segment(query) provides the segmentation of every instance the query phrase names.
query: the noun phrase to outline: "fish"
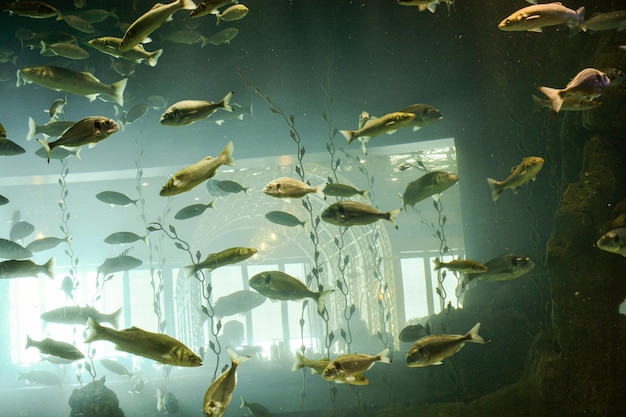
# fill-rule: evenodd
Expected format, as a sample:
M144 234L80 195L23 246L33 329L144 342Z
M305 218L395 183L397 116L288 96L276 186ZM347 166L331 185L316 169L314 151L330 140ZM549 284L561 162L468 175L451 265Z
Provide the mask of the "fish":
M178 413L179 409L179 401L173 393L169 391L165 392L159 387L157 387L157 411L160 412L163 410L166 414L173 414Z
M280 177L269 182L262 191L267 195L277 198L301 198L312 192L321 198L325 198L324 190L325 184L316 187L312 187L308 184L296 179L288 177Z
M72 325L86 325L89 317L99 323L110 323L114 328L118 328L119 324L119 319L122 311L122 307L112 313L106 314L99 311L95 308L91 306L79 307L81 306L65 306L44 312L40 316L41 319L47 322Z
M0 206L8 204L10 202L9 199L4 196L0 195ZM1 248L2 244L0 241L0 246Z
M181 209L175 214L174 218L178 220L184 220L192 218L198 216L202 214L209 208L214 208L214 200L207 204L196 204L190 205Z
M40 134L53 137L59 137L64 132L75 124L77 122L69 121L51 120L46 124L41 126L37 124L35 120L31 117L28 119L29 129L26 139L28 141L32 140L36 136Z
M58 43L64 42L65 43L77 43L77 37L64 31L57 31L59 30L36 33L29 29L23 28L16 31L16 37L22 42L22 48L28 48L33 49L41 47L41 41L47 44Z
M132 232L117 232L111 234L104 239L104 242L110 244L123 244L132 243L140 240L149 245L149 235L140 236Z
M249 412L255 417L271 417L271 414L267 408L263 405L259 403L250 403L245 400L243 396L241 396L241 404L240 409L248 408Z
M365 145L370 139L383 134L393 134L400 128L407 126L415 119L416 115L412 113L394 112L378 118L371 118L362 127L357 130L341 130L339 131L346 139L349 145L356 139L360 140L363 152L366 153Z
M100 95L105 95L111 97L118 105L123 106L123 97L127 82L126 78L111 84L105 84L100 82L95 76L88 72L77 72L66 68L55 66L38 66L20 69L17 73L17 86L32 82L51 89L85 96L91 101Z
M585 20L585 25L588 31L592 33L600 31L612 30L616 30L619 32L626 30L626 10L615 10L610 12L594 14L591 18Z
M208 117L214 113L218 109L222 109L228 111L234 111L230 104L234 92L229 92L220 102L216 102L197 100L185 100L177 102L168 108L162 115L160 119L160 124L167 126L186 126Z
M413 131L416 131L425 126L431 125L444 119L439 110L432 106L427 104L418 103L409 106L399 111L403 113L408 113L415 114L415 118L413 120L410 125Z
M604 251L612 253L620 254L626 257L626 228L617 228L606 233L600 237L596 244L598 248Z
M322 220L328 223L339 226L345 226L366 225L382 219L386 220L392 223L397 230L396 218L402 210L401 208L387 212L383 212L375 208L365 204L353 201L342 201L332 204L323 210L321 216Z
M42 353L51 355L70 360L79 360L84 358L84 354L73 345L68 343L54 340L50 338L47 338L40 341L34 340L27 335L26 350L30 347L36 347Z
M54 100L49 109L47 112L52 120L53 119L59 120L63 119L64 113L64 109L67 103L67 99L66 98L64 99L60 98Z
M455 354L464 347L465 343L469 342L485 344L491 341L483 339L478 333L480 328L480 323L477 323L467 334L463 335L444 334L442 335L432 335L424 337L415 342L408 351L406 358L406 365L411 368L442 364L442 360Z
M229 265L244 261L253 256L257 253L257 249L244 247L232 247L219 252L210 254L202 261L197 264L189 265L184 267L185 276L192 276L202 269L206 269L210 272L223 266Z
M81 148L76 148L72 150L66 149L62 147L57 147L52 150L50 157L51 160L62 160L67 158L71 156L75 156L79 160L81 159L80 154ZM49 158L46 151L42 146L34 153L39 157L45 159Z
M354 375L363 373L372 367L376 362L391 363L391 359L389 358L390 348L386 348L381 352L374 356L363 354L348 354L342 355L331 361L327 366L322 373L322 378L327 381L333 381L338 379L342 379L348 382L354 380Z
M90 23L99 23L105 20L110 17L114 18L115 20L119 20L118 16L116 15L115 10L109 11L102 9L88 9L90 10L85 10L78 13L77 15Z
M368 197L369 190L358 190L350 185L337 183L329 183L323 188L323 193L328 196L342 197L347 198L352 197L356 195L360 195L365 198L369 198Z
M197 18L209 14L215 14L219 13L218 9L226 5L235 1L236 0L204 0L197 5L195 9L191 11L190 16L192 18Z
M498 200L503 191L510 188L516 195L518 192L520 187L530 181L535 181L537 175L544 165L544 159L540 157L532 156L523 159L520 164L512 168L511 173L505 180L499 181L489 178L487 180L489 186L492 192L492 198L494 202Z
M100 340L104 340L112 343L116 345L117 349L173 366L192 367L202 366L202 362L201 358L185 345L176 339L164 334L149 332L136 327L132 327L119 331L106 327L102 326L89 317L87 322L90 333L85 339L85 343L90 343Z
M440 4L439 0L397 0L398 4L406 6L417 6L419 11L422 12L426 10L430 11L432 13L436 13L436 7Z
M120 119L121 125L123 130L127 125L138 120L147 114L149 107L147 103L142 102L135 105L131 109L124 113L124 114Z
M34 232L35 228L31 223L24 221L19 221L14 223L11 228L9 234L10 240L15 241L23 239L28 236Z
M99 361L105 368L118 375L125 376L129 376L131 380L134 374L128 371L128 369L122 364L115 360L114 360L104 358Z
M214 122L220 126L226 122L224 121L235 120L244 120L244 117L247 115L254 118L253 110L253 106L252 102L249 106L242 106L235 103L231 103L231 107L233 108L233 112L220 112L219 115L213 118Z
M188 191L215 175L218 168L223 165L234 166L235 162L232 156L234 148L232 141L227 144L222 152L216 159L209 156L196 163L184 168L173 175L163 186L159 194L162 196L171 196Z
M118 192L112 191L104 191L97 194L96 197L99 200L105 203L113 205L127 206L131 204L137 205L136 204L140 199L132 199L126 195Z
M63 20L71 27L81 32L86 33L94 33L95 29L93 25L85 19L79 16L75 15L68 15L59 13L57 20Z
M141 266L143 262L140 260L131 256L124 254L128 251L126 251L119 256L112 258L106 258L104 262L97 268L97 273L100 277L100 275L105 276L118 272L127 271Z
M11 259L13 260L18 259L22 259L29 258L33 256L32 252L31 252L15 242L1 238L0 239L0 258Z
M76 360L62 358L57 356L51 355L43 356L45 355L40 355L40 362L45 362L43 361L56 365L64 365L69 364L74 362Z
M147 100L150 104L153 110L165 110L167 106L167 98L166 100L163 96L157 95L153 95L149 97L148 96Z
M49 4L41 1L33 1L25 0L12 3L0 3L0 10L7 11L11 14L25 17L36 18L50 18L55 16L59 13L57 9Z
M124 77L131 77L135 75L136 69L136 64L132 62L124 60L116 60L111 57L111 67L115 72Z
M208 41L213 45L217 46L225 44L229 44L239 33L239 29L230 27L232 28L227 28L211 36Z
M249 195L250 189L249 187L244 187L237 182L228 180L222 180L224 181L219 181L216 185L219 189L225 192L234 194L242 192Z
M46 55L46 53L52 53L53 56L59 56L75 60L80 60L85 59L89 57L89 53L84 49L77 45L66 43L58 43L47 45L41 40L41 45L42 47L40 53L42 55Z
M530 258L521 256L514 254L504 254L485 262L485 266L489 269L485 272L470 274L463 274L463 278L461 282L461 292L465 290L470 282L478 278L485 281L489 281L493 282L510 280L518 278L530 272L535 268L535 264Z
M425 174L416 180L409 183L406 187L404 192L401 197L405 208L408 206L413 207L419 202L431 196L435 197L458 182L459 176L455 174L441 171L433 171Z
M18 371L18 381L25 380L31 383L36 383L44 385L53 386L62 386L63 384L62 379L56 374L52 372L48 371L35 370L31 370L25 373Z
M478 262L471 260L465 260L459 259L453 260L449 262L443 262L438 259L440 258L435 258L433 262L434 262L434 270L438 270L444 268L450 271L454 271L462 273L469 274L484 272L488 271L488 267Z
M254 291L246 290L240 290L218 298L213 306L214 314L216 318L221 318L245 313L259 306L265 302L267 298L264 296Z
M566 111L570 112L575 111L583 111L595 108L602 104L600 101L595 99L591 100L575 96L569 96L564 98L559 111ZM553 111L552 101L548 99L543 99L536 96L532 95L534 106L534 111L540 111L544 109L549 109L552 113Z
M197 7L194 2L190 0L176 0L166 4L157 3L149 10L132 23L125 32L119 47L120 51L124 52L128 51L138 44L143 42L149 35L167 21L172 19L172 15L177 11L182 9L193 10Z
M237 383L237 376L236 372L239 365L250 359L250 356L237 355L237 353L227 347L226 350L231 360L231 367L220 375L208 388L204 396L203 403L203 411L205 417L221 417L225 412L232 399L233 392Z
M296 358L291 370L294 372L306 367L311 369L313 373L322 374L324 370L328 365L331 361L326 357L319 359L314 360L304 357L304 355L299 352L295 353Z
M0 156L13 156L23 154L26 152L25 149L11 140L4 137L0 137Z
M555 113L559 112L563 104L563 100L567 97L573 96L584 99L591 100L602 95L603 91L610 85L610 80L605 73L594 68L586 68L581 71L569 82L565 88L558 89L542 86L538 89L552 101L552 108Z
M289 227L301 226L304 228L308 220L302 221L295 216L289 213L282 211L272 211L265 214L265 217L270 221L276 224Z
M162 40L166 40L174 43L190 45L197 44L199 43L201 48L205 47L209 40L199 32L194 30L177 30L162 36Z
M273 300L300 300L306 298L312 298L317 304L318 312L323 313L325 309L325 301L334 291L334 289L326 290L320 290L319 292L311 291L303 282L296 278L281 271L266 271L257 274L250 278L248 282L249 286L261 294Z
M229 22L239 20L246 16L250 10L244 5L240 3L233 5L224 10L224 12L220 13L219 12L215 14L216 18L216 25L219 26L222 21Z
M421 324L414 324L412 325L408 325L403 328L400 332L399 337L400 342L413 342L428 335L429 335L429 326L425 326Z
M75 285L73 278L69 276L65 276L62 281L60 289L65 293L67 299L69 299L73 300L74 298L73 294L76 289L78 286L78 281Z
M30 260L9 260L0 262L0 278L3 279L30 277L38 278L38 274L43 274L54 280L55 257L51 257L45 264L39 265Z
M48 158L48 163L53 149L59 146L72 147L77 147L88 144L94 145L115 133L119 130L119 125L112 119L100 116L89 116L77 122L68 129L54 142L49 142L44 139L38 139L39 142L46 151Z
M553 3L539 4L525 7L516 11L500 22L498 28L503 31L521 31L542 32L542 27L566 24L569 28L578 28L582 30L586 30L584 19L585 8L581 7L576 10L569 9L558 2Z
M134 396L141 393L145 387L146 381L142 379L138 380L128 392L128 393Z
M117 58L121 58L136 63L144 63L154 68L158 63L158 61L163 52L163 49L159 49L149 52L144 49L143 45L139 44L135 46L127 51L121 51L118 49L123 39L114 37L102 37L92 39L87 42L90 46L101 52Z

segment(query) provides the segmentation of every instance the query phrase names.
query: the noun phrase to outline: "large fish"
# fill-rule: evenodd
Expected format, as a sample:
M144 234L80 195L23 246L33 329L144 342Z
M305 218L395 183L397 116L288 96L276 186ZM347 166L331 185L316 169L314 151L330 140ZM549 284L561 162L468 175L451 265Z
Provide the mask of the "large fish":
M208 117L214 113L218 109L222 109L230 112L234 111L230 104L234 92L229 92L221 101L217 102L198 100L185 100L177 102L168 108L162 115L160 119L160 124L168 126L185 126Z
M234 145L231 140L226 146L219 156L215 158L209 156L196 163L181 170L176 173L165 183L160 192L160 196L171 196L188 191L215 175L218 168L223 165L234 166L235 162L232 156Z
M11 140L4 137L0 137L0 156L10 156L19 155L25 153L25 149Z
M219 376L209 387L204 396L203 405L204 417L221 417L225 412L232 399L233 392L237 383L237 377L236 372L239 365L250 359L250 356L240 356L229 348L226 349L232 363L230 368Z
M30 347L36 347L43 354L47 354L70 360L78 360L84 358L84 354L77 349L74 345L64 342L54 340L50 338L47 338L40 341L34 340L27 336L26 350Z
M267 408L263 405L259 403L250 403L245 400L243 396L241 396L241 404L240 408L248 408L249 412L255 417L271 417L271 414Z
M400 112L393 112L378 118L370 118L359 130L342 130L338 131L347 139L349 145L356 139L360 140L363 152L366 153L365 144L371 139L382 134L393 134L400 128L410 125L413 120L415 119L416 115L412 113Z
M38 274L43 274L54 280L55 257L51 257L45 264L39 265L30 260L9 260L0 262L0 279L18 278L25 277L38 277Z
M93 75L87 72L78 72L61 67L53 66L40 66L36 67L23 68L17 72L17 85L18 87L26 83L34 82L45 87L58 91L62 91L85 96L92 102L100 94L106 95L112 98L121 106L123 106L123 95L127 83L127 79L123 79L110 85L102 83Z
M423 367L431 365L438 365L442 364L442 360L455 354L464 346L466 342L480 343L482 344L490 342L482 338L478 333L481 323L477 323L466 335L433 335L424 337L420 339L412 345L407 354L406 361L408 367Z
M157 65L159 59L163 52L163 49L159 49L152 52L146 51L140 43L127 51L121 51L119 49L122 39L114 37L102 37L98 38L92 39L87 44L101 52L117 58L120 58L137 63L144 63L153 67Z
M56 16L58 14L58 10L54 7L42 1L34 1L26 0L12 3L0 3L0 10L4 10L9 11L10 14L26 17L35 18L48 18Z
M114 328L118 328L118 323L120 315L122 311L121 307L113 313L107 314L102 313L92 306L79 307L81 306L65 306L48 311L41 314L40 317L43 321L62 324L75 325L86 325L89 317L99 323L110 323Z
M204 260L197 264L186 266L184 267L185 275L190 276L202 269L206 269L210 272L218 268L243 261L253 256L257 253L257 250L253 248L241 247L232 247L217 253L209 254Z
M325 222L339 226L343 226L366 225L382 219L390 221L397 229L396 218L402 210L401 208L388 212L383 212L373 207L362 203L351 201L343 201L332 204L322 212L321 217Z
M516 194L518 193L520 187L530 181L535 181L537 175L544 165L544 159L540 157L532 156L523 159L519 165L512 168L511 173L505 180L499 181L489 178L487 180L492 192L492 197L493 201L498 200L503 191L509 188Z
M456 183L459 179L458 175L441 171L434 171L425 174L416 180L409 183L402 195L403 207L411 206L412 207L419 202L431 196L438 195Z
M141 16L130 25L126 31L119 46L119 50L123 52L131 50L135 46L144 41L153 31L157 29L165 22L172 19L172 15L177 11L182 9L193 10L197 7L194 2L190 0L176 0L167 4L156 3L152 8Z
M119 350L144 357L162 363L174 366L194 367L202 365L202 359L181 342L176 339L164 334L149 332L136 327L133 327L119 331L99 325L90 316L87 321L90 333L85 340L85 344L100 340L108 341L115 344Z
M544 4L538 4L525 7L513 13L499 23L498 28L504 31L523 31L542 32L542 27L565 24L571 28L579 28L586 31L584 23L584 16L585 8L581 7L575 11L564 6L558 2Z
M558 114L562 106L564 99L568 97L574 97L591 100L602 95L604 91L610 84L610 80L605 73L594 68L586 68L581 71L568 83L566 87L562 89L557 89L543 86L538 89L547 96L551 100L553 111Z

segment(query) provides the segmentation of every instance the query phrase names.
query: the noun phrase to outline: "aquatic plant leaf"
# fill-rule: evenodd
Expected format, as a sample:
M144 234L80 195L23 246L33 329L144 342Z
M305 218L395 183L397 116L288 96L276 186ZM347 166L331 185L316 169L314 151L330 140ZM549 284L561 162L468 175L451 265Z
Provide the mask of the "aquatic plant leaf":
M350 259L349 255L347 255L345 256L343 261L344 265L347 265L348 264Z
M308 202L306 200L302 200L302 204L303 206L306 210L310 210L310 206Z
M270 111L275 114L281 114L281 112L275 107L270 107ZM267 100L267 97L266 98Z
M300 158L302 159L305 154L305 149L306 148L302 147L300 149Z
M209 347L214 353L218 353L216 351L215 345L213 341L209 341Z
M314 260L317 264L318 258L319 260L320 252L317 250L315 250L314 255Z
M338 129L336 128L334 128L332 132L332 137L335 137L337 134L338 133Z
M327 151L330 152L331 152L331 148L329 143L325 143L327 144L325 146Z
M433 200L433 205L436 210L439 210L439 203L435 200Z
M201 252L198 250L196 253L196 258L198 262L200 261L201 257Z
M321 219L318 215L315 219L315 227L319 226L319 225L321 221Z
M309 300L304 300L306 301L303 301L302 306L303 311L305 309L308 304Z
M296 133L292 130L291 132L290 130L290 135L291 139L297 142L298 142L296 138Z
M296 165L295 168L296 173L300 176L302 176L302 174L300 166Z
M338 238L336 237L335 236L334 241L335 245L338 247L340 247L340 242Z
M175 242L175 246L179 249L181 250L185 250L184 246L179 242Z
M334 179L332 177L328 176L327 179L328 184L332 184L334 183Z
M203 305L201 307L202 312L208 316L210 316L210 315L207 308Z
M65 229L63 225L60 225L59 227L61 231L61 232L65 234L66 233Z
M85 368L90 374L92 370L91 364L89 362L85 362L84 365Z
M335 162L334 170L335 169L337 169L341 163L341 159L339 157Z
M301 328L303 328L305 324L305 320L304 319L300 319L299 322Z
M336 283L337 288L341 290L343 290L343 282L341 280L337 280Z
M60 177L58 180L59 185L62 187L63 187L63 181Z
M347 335L344 329L343 328L340 330L340 334L344 341L347 343Z
M174 226L173 225L169 225L169 229L172 234L176 235L176 230Z
M221 331L222 325L221 320L219 320L216 326L216 332L219 333L220 329Z
M333 341L335 336L334 337L334 333L332 330L328 335L328 340L329 342L327 343L332 344Z
M290 122L293 124L295 122L295 118L293 114L290 114L289 117Z
M149 232L152 232L160 230L160 229L154 226L148 226L147 229Z
M328 124L329 122L329 121L328 117L326 113L322 112L321 116L323 120L327 122Z
M356 308L355 304L351 304L350 309L350 313L351 315L354 314L354 313L356 309Z

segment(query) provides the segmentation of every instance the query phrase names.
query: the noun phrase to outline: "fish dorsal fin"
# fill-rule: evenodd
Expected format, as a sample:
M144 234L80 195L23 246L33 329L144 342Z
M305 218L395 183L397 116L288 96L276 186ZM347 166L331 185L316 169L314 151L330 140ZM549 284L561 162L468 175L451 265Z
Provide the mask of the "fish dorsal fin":
M121 330L121 332L132 332L143 331L143 330L135 326L132 326L132 327L125 329Z
M93 81L100 82L100 80L92 74L88 72L81 72L81 74L82 74L89 78L93 80Z

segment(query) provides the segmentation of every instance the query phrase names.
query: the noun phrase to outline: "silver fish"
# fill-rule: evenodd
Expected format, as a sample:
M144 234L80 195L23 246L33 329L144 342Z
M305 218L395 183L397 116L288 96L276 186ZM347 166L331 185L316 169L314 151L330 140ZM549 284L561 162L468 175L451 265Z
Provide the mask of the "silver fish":
M167 414L174 414L178 413L179 409L179 401L173 393L169 391L165 392L159 387L157 387L157 411L163 411Z
M67 158L71 156L75 156L79 160L81 159L80 154L81 148L76 148L71 150L61 147L57 147L52 150L50 157L51 160L62 160ZM48 158L45 148L41 147L34 153L39 157L44 159Z
M134 106L128 111L124 113L124 114L120 119L121 125L123 129L128 125L138 120L147 114L149 108L148 104L144 103L139 103Z
M19 221L14 223L11 228L9 233L10 237L10 240L15 241L22 239L28 236L34 232L35 228L31 223L24 221Z
M397 229L396 218L402 210L401 208L387 212L383 212L373 207L362 203L351 201L343 201L332 204L322 212L321 217L325 222L339 226L345 226L366 225L382 219L390 221Z
M124 376L128 376L132 379L134 374L128 371L128 369L122 364L115 360L107 359L105 358L100 360L100 363L107 369L113 372L118 375Z
M596 244L598 248L604 251L612 253L620 254L626 257L626 228L619 228L610 231L606 233L598 240Z
M216 185L219 189L225 192L234 194L242 192L249 195L250 187L244 187L237 182L228 180L222 180L224 181L219 181Z
M523 159L519 165L512 168L511 173L504 181L498 181L490 178L486 179L492 191L492 197L493 201L498 200L503 191L509 188L512 189L515 194L517 194L520 187L530 181L535 181L537 175L544 165L544 160L540 157L531 156Z
M63 20L71 27L81 32L86 33L91 33L95 32L94 26L85 19L79 16L75 15L71 15L59 14L58 20Z
M32 383L36 383L44 385L54 386L58 385L59 387L63 385L62 379L56 374L49 371L31 370L25 373L18 371L18 381L25 380Z
M211 203L205 204L195 204L185 207L181 209L175 214L174 218L178 220L184 220L192 218L198 216L202 214L209 208L214 208L214 201L209 202Z
M581 7L576 11L563 6L561 3L556 2L545 4L539 4L525 7L513 13L499 23L498 28L504 31L523 31L542 32L542 27L565 24L571 28L579 28L586 31L584 23L584 16L585 8Z
M267 408L263 405L259 403L250 403L245 400L243 396L241 396L241 404L240 408L248 408L249 412L255 417L271 417L271 414Z
M213 114L218 109L222 109L228 111L233 111L230 102L234 92L230 92L219 102L214 102L198 100L185 100L177 102L168 108L162 115L160 119L160 124L167 126L185 126L206 118Z
M115 205L126 206L132 204L136 205L139 200L134 200L124 194L118 192L112 191L104 191L97 194L96 198L101 201L108 204Z
M74 345L64 342L54 340L50 338L47 338L40 341L34 340L27 336L26 350L30 347L36 347L42 354L48 354L70 360L78 360L84 358L84 354L77 349Z
M162 39L175 43L180 44L192 45L200 43L200 47L204 47L208 42L208 38L207 38L197 31L193 30L177 30L164 35L162 35Z
M88 44L99 51L114 57L116 58L120 58L137 63L144 63L153 67L157 65L159 59L163 52L163 49L159 49L152 52L147 52L141 44L137 45L127 51L122 52L118 49L123 39L114 37L102 37L89 40Z
M215 316L217 318L221 318L244 313L257 307L264 303L267 298L257 292L248 290L239 290L241 291L236 291L228 295L218 298L213 307Z
M239 356L229 348L226 348L227 352L231 359L231 367L217 378L210 386L205 393L203 403L203 411L205 417L221 417L225 412L232 399L233 392L236 386L237 380L236 370L239 365L250 359L250 356Z
M77 122L69 121L64 121L52 120L46 124L41 126L37 124L35 120L31 117L28 118L29 130L26 139L28 141L32 140L36 135L41 134L53 137L58 137L65 131L75 124Z
M45 312L40 315L41 319L47 322L72 325L86 325L89 317L99 323L110 323L114 328L118 328L118 322L122 311L121 307L113 313L108 314L102 313L95 308L90 306L81 307L79 306L65 306Z
M467 274L472 274L484 272L488 270L487 266L478 262L471 260L465 260L459 259L453 260L449 262L443 262L438 259L440 258L435 258L433 262L434 264L434 270L438 270L444 268L450 271L454 271Z
M210 272L221 267L244 261L253 256L257 253L257 250L253 248L239 247L232 247L217 253L210 254L202 261L196 264L185 266L184 269L186 276L190 276L203 269L207 269Z
M0 137L0 156L12 156L19 155L25 153L25 149L11 140L10 140L5 137Z
M227 28L209 37L209 43L213 44L213 45L217 46L225 44L229 44L239 33L239 29L235 28Z
M555 113L559 112L566 97L574 96L580 98L591 100L602 95L603 91L610 85L610 80L605 73L594 68L586 68L579 72L567 85L564 89L557 89L543 86L538 89L547 96L551 100L553 109Z
M444 119L439 110L432 106L427 104L418 103L409 106L399 111L402 112L415 114L415 118L413 120L410 125L413 131L416 131L425 126L431 125Z
M441 171L434 171L425 174L416 180L409 183L402 195L403 206L406 208L408 206L414 207L419 202L431 196L436 196L457 183L459 179L458 175Z
M535 268L535 264L530 258L521 256L514 254L504 254L488 261L483 264L487 267L487 272L482 272L470 274L463 274L463 278L461 283L460 292L465 290L470 282L477 278L486 281L494 282L510 280L518 278L530 272Z
M242 106L235 103L231 103L231 107L233 108L233 112L221 112L213 118L213 121L220 126L224 124L226 121L235 120L244 120L244 117L247 116L254 117L253 110L253 106L252 102L249 106Z
M325 198L324 189L326 184L316 187L312 187L306 183L296 179L288 177L281 177L271 181L266 185L262 191L267 195L277 198L301 198L312 192L321 198Z
M304 227L307 221L301 221L295 216L289 213L282 211L273 211L265 214L265 217L270 221L276 224L289 227L301 226Z
M369 198L368 197L369 190L359 190L349 185L337 183L328 183L323 190L323 194L338 197L345 197L343 198L351 197L356 195L360 195L365 198Z
M55 257L51 257L45 264L39 265L30 260L9 260L0 262L0 278L2 279L28 277L33 277L37 278L39 274L43 274L54 280Z
M398 337L401 342L413 342L428 335L429 333L429 326L425 327L424 325L420 324L414 324L412 325L408 325L403 328L400 333Z
M111 234L104 239L104 242L110 244L126 244L135 242L139 240L143 241L147 246L149 243L149 235L141 236L131 232L116 232Z
M62 99L60 98L55 100L54 100L50 107L48 111L47 111L51 119L55 119L59 120L63 118L64 114L64 110L65 106L67 103L66 99Z
M431 365L438 365L442 364L442 360L453 355L463 348L466 342L480 343L482 344L490 342L482 338L478 333L481 323L477 323L466 335L433 335L424 337L413 344L407 353L406 362L408 367L423 367Z
M31 252L15 242L1 238L0 239L0 258L11 259L23 259L32 257L32 252Z
M117 14L116 16L115 10L109 11L102 9L90 9L83 11L79 12L77 15L90 23L99 23L105 20L109 17L116 19L114 20L119 20Z
M106 258L104 262L97 268L98 275L106 276L118 272L127 271L141 266L143 262L140 260L131 256L124 254L122 254L114 258Z
M585 25L588 31L592 32L611 30L615 29L619 32L626 30L626 10L615 10L610 12L594 14L591 18L585 20Z
M85 59L89 57L89 53L84 49L77 45L66 43L56 43L48 45L42 41L41 44L42 47L40 53L40 54L45 56L46 52L51 52L55 56L59 56L75 60L80 60Z

